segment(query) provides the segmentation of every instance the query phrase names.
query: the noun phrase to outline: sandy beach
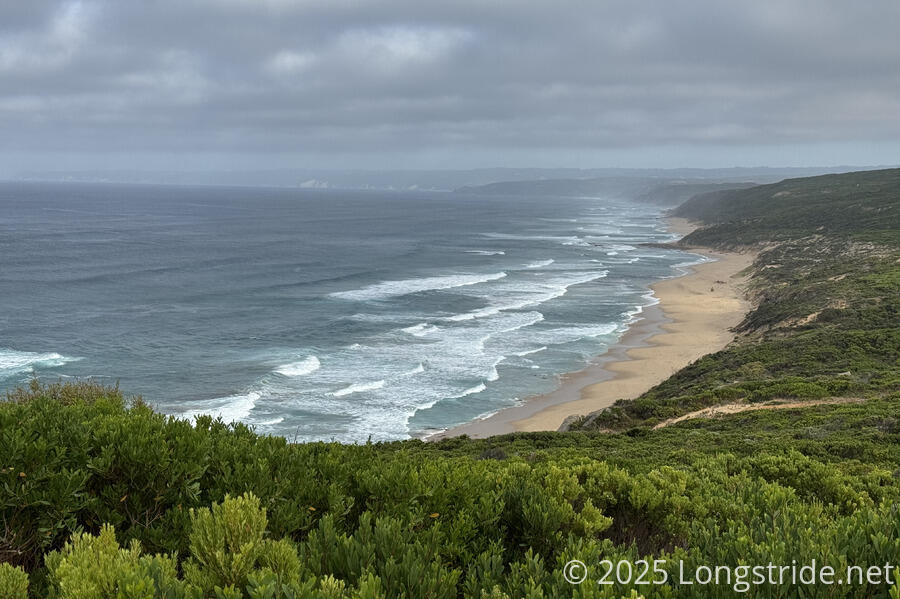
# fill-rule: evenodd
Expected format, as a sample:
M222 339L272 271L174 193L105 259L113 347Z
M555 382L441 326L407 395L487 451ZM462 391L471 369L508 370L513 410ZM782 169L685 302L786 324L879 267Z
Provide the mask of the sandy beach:
M711 261L692 267L687 275L658 282L650 286L660 303L644 309L643 318L632 325L617 343L583 370L562 375L558 389L550 393L529 398L521 405L502 410L486 418L468 423L427 438L433 440L465 434L477 438L518 431L557 431L567 417L597 411L609 406L619 399L633 399L701 356L723 349L734 337L730 329L739 323L750 307L743 290L744 277L739 274L753 263L756 255L748 253L730 253L698 248L690 251L709 257ZM672 232L688 234L694 227L683 219L669 218L667 222Z

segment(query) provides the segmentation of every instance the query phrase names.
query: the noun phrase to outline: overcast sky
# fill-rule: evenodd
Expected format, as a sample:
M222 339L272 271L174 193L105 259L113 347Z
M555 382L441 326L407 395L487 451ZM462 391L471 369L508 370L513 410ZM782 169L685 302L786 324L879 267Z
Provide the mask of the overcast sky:
M483 166L685 166L891 164L900 162L900 3L895 0L616 1L388 0L373 2L341 0L0 0L0 175L25 168L259 168L263 167L464 168Z

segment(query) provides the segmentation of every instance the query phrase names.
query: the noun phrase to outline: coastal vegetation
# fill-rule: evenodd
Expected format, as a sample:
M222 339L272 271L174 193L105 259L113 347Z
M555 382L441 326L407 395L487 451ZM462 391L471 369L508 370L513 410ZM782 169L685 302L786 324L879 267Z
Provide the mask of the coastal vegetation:
M843 397L873 399L893 396L900 390L900 169L798 179L741 190L716 192L695 197L676 209L672 214L707 224L679 241L679 247L701 247L760 252L751 270L747 291L755 305L736 329L737 338L728 348L700 359L635 400L618 402L613 408L586 417L571 426L577 430L625 430L632 427L652 427L665 420L720 403Z
M900 597L900 585L865 577L832 585L759 584L743 591L734 579L722 584L687 584L679 574L705 568L817 562L840 573L900 562L900 170L809 178L698 196L681 206L675 214L707 224L680 243L760 252L747 288L755 303L729 347L695 362L637 399L579 419L568 433L520 433L485 439L453 438L435 443L294 443L204 416L191 423L158 413L140 400L95 383L38 384L12 392L0 406L0 598L53 597L64 599L148 598L359 598L720 597ZM602 561L658 564L667 584L637 584L636 575L601 585ZM789 400L803 407L743 411L714 418L673 419L719 404L765 406ZM587 565L588 579L581 585L567 581L565 565L575 558Z
M563 565L573 558L596 565L603 559L653 559L690 565L783 562L806 556L840 569L852 564L900 563L900 463L900 430L893 399L819 409L747 414L733 419L694 421L654 432L634 434L558 433L520 434L485 440L451 439L434 445L417 441L358 445L332 443L288 444L284 439L257 435L246 427L200 418L196 425L158 414L139 402L127 402L117 390L87 384L38 386L14 394L1 410L3 517L1 589L21 585L27 571L32 596L71 597L627 597L631 585L570 585L563 577ZM884 585L842 587L840 596L867 596L888 591ZM683 588L638 589L648 596L686 596ZM707 587L699 596L730 596L731 588ZM788 596L776 588L760 587L753 596Z

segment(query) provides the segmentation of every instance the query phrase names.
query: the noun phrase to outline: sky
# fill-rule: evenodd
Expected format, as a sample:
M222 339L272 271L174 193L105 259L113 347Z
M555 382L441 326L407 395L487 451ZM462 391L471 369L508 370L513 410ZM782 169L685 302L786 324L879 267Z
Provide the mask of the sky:
M681 167L871 165L900 163L900 3L895 0L614 1L410 0L1 0L0 5L0 176L24 169L48 169L467 168L505 166L560 167Z

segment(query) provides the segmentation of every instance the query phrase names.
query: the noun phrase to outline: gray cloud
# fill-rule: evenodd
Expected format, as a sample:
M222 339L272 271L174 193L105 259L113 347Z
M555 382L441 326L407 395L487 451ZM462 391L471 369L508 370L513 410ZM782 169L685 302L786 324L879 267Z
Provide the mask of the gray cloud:
M417 1L164 0L132 2L109 0L31 1L0 4L0 157L23 167L50 155L126 164L150 156L167 156L174 165L195 156L215 156L218 163L237 163L246 155L264 155L283 166L296 160L319 160L319 166L349 159L356 166L472 166L475 160L547 162L610 160L618 154L655 165L683 158L712 165L766 157L766 148L810 148L809 157L870 161L879 151L900 149L900 4L888 0L857 3L803 0L765 0L737 3L716 0L627 2L623 1L522 2L487 0L432 3Z

